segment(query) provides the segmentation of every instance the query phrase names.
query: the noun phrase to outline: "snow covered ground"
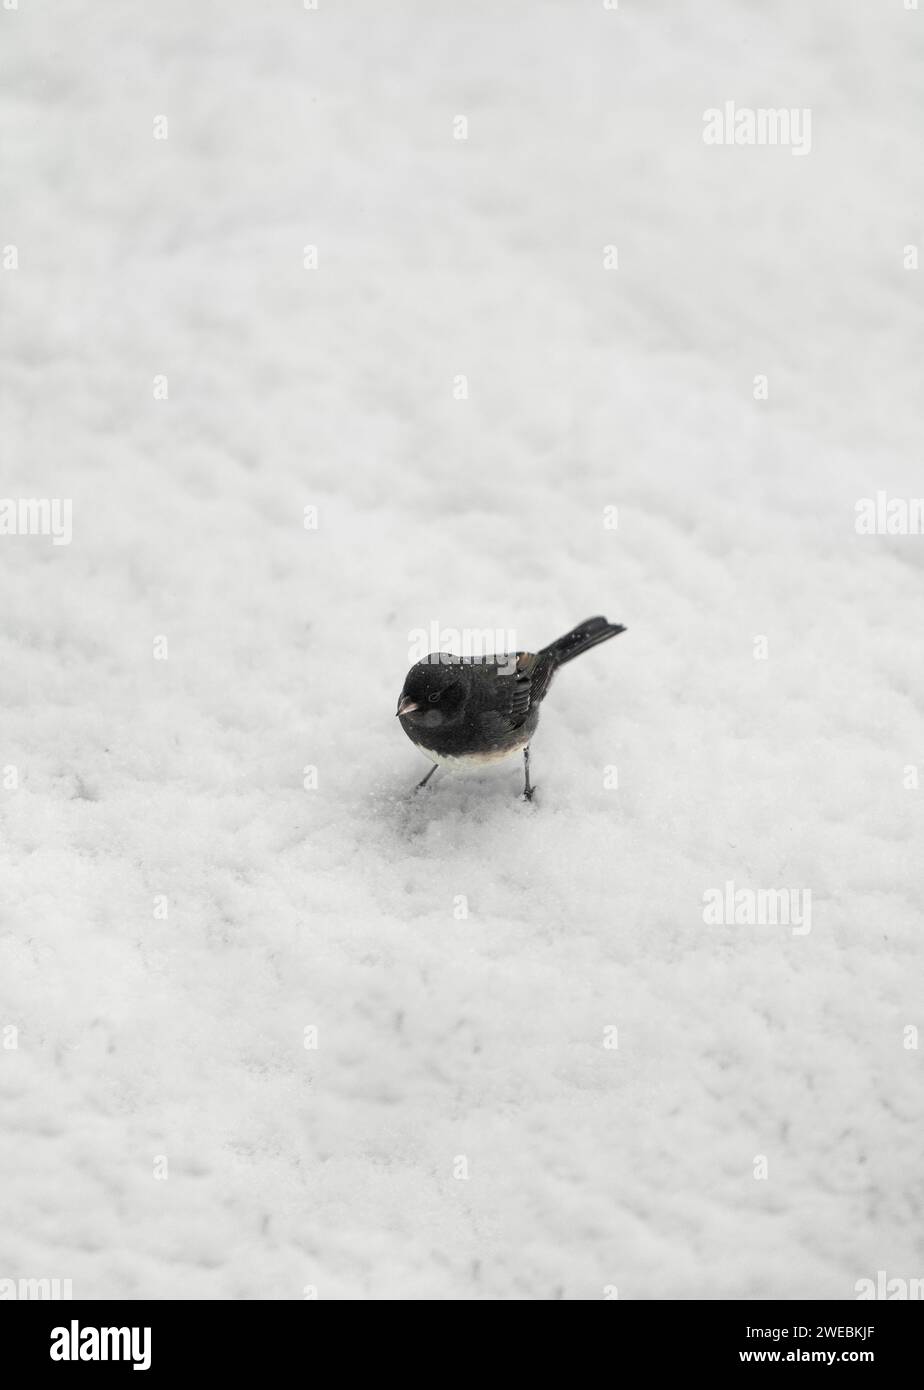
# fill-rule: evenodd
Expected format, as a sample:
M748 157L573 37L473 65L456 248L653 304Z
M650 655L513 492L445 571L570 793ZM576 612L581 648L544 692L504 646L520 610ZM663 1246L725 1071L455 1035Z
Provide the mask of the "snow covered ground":
M73 543L13 534L1 537L0 1277L70 1277L75 1297L509 1299L852 1297L862 1277L922 1277L921 1055L921 830L924 765L921 618L924 536L856 534L858 498L920 496L920 277L902 258L924 238L921 151L923 15L894 0L583 4L529 0L377 4L21 3L0 11L1 246L17 248L0 277L2 496L73 498ZM599 611L629 630L559 674L532 748L537 804L519 802L519 764L407 794L426 767L393 718L414 628L508 628L530 649ZM704 145L703 111L738 106L812 108L812 150ZM811 893L811 927L704 923L704 894L726 884Z

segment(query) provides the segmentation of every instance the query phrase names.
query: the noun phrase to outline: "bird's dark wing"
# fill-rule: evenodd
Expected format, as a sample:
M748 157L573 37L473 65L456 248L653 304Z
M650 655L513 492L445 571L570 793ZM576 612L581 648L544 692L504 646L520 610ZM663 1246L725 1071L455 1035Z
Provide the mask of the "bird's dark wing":
M514 728L521 726L546 693L555 663L553 654L516 653L515 664L512 658L509 666L499 666L493 680L492 703L494 710Z

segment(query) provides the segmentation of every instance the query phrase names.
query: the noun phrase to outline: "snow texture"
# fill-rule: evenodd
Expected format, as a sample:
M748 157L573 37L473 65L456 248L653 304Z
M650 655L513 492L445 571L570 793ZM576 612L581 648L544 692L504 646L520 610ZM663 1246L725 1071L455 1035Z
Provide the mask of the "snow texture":
M864 0L571 3L201 3L21 3L1 11L2 245L18 248L18 267L1 270L3 497L73 498L73 542L2 536L2 826L0 992L0 1277L71 1277L75 1297L415 1299L854 1298L857 1279L924 1275L921 1224L921 1002L921 729L923 536L857 534L858 498L920 496L920 277L902 258L922 238L920 13ZM414 628L509 629L530 650L597 612L629 629L558 674L532 747L537 803L519 801L520 761L408 794L427 766L393 718ZM702 113L725 103L812 109L812 150L705 145ZM812 892L812 929L704 923L704 893L727 883Z

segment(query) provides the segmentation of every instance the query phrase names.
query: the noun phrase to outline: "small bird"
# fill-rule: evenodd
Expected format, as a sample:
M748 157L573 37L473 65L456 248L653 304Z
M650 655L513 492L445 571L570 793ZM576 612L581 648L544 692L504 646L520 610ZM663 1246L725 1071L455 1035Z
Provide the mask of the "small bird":
M627 630L600 616L590 618L536 653L525 652L487 657L461 657L445 652L432 653L409 669L395 712L406 734L435 764L415 789L421 789L441 764L451 769L469 769L491 764L522 750L524 757L525 778L524 799L531 800L535 789L530 784L529 744L539 720L539 708L557 668L602 642Z

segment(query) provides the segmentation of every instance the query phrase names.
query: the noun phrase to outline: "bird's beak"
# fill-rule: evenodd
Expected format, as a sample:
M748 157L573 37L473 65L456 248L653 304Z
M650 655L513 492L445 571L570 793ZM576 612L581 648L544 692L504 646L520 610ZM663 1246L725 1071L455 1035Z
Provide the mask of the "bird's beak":
M419 707L417 703L412 700L407 696L402 696L399 701L398 707L396 713L396 717L404 715L417 710Z

